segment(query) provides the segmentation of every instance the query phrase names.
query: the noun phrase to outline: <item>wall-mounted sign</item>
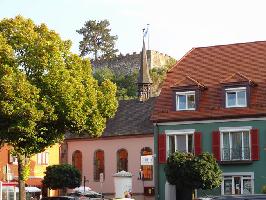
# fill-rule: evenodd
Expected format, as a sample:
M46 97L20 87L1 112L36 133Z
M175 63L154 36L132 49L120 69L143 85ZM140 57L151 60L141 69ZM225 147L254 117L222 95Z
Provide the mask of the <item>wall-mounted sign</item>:
M146 156L141 156L141 165L153 165L153 155L148 155Z

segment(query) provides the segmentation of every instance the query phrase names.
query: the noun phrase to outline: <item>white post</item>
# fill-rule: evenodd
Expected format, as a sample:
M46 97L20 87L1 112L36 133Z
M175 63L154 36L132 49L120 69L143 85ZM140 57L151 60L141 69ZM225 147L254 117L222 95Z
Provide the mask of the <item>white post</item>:
M103 200L103 186L104 178L104 174L102 173L100 173L100 179L101 193L101 197Z
M14 186L14 200L16 200L16 186Z
M0 180L0 200L2 200L2 182Z

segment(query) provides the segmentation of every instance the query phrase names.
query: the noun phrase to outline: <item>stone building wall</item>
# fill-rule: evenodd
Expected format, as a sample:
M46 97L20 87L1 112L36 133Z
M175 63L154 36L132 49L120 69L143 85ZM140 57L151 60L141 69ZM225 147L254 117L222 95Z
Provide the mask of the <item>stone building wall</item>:
M117 57L110 60L104 60L92 61L92 64L95 69L104 67L108 67L118 73L128 74L129 73L133 72L134 70L138 70L141 64L141 52L139 53L134 52L133 54L119 55ZM148 66L150 68L161 67L167 64L168 60L173 59L175 59L165 54L152 50L147 50L147 54Z

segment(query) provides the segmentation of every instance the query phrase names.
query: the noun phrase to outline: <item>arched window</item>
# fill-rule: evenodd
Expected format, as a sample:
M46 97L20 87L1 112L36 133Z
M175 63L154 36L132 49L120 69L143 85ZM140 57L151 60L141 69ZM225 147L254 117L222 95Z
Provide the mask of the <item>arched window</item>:
M141 169L143 173L143 179L146 180L152 180L153 178L153 166L151 165L141 165ZM141 149L141 156L153 155L152 154L152 149L149 147L143 147L145 148Z
M104 151L102 150L97 150L96 152L95 150L94 157L94 179L95 181L99 181L100 179L100 173L103 173L104 175Z
M82 175L82 154L79 150L75 150L77 151L73 152L72 157L72 165L79 170Z
M128 171L128 154L127 150L123 149L121 149L117 151L117 172L119 172L123 170L126 171Z

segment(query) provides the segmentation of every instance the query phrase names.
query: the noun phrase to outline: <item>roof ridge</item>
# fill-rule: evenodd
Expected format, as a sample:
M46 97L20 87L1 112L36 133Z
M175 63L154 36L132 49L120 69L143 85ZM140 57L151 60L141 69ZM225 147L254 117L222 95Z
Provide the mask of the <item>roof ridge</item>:
M191 48L187 53L178 60L177 61L167 72L167 73L171 73L171 70L175 68L176 67L178 67L179 63L185 59L191 52L195 50L195 48Z
M259 41L244 42L231 43L227 44L220 44L214 45L204 46L194 47L194 49L201 49L213 47L219 47L228 46L241 45L245 44L258 43L266 43L266 40L257 40Z

